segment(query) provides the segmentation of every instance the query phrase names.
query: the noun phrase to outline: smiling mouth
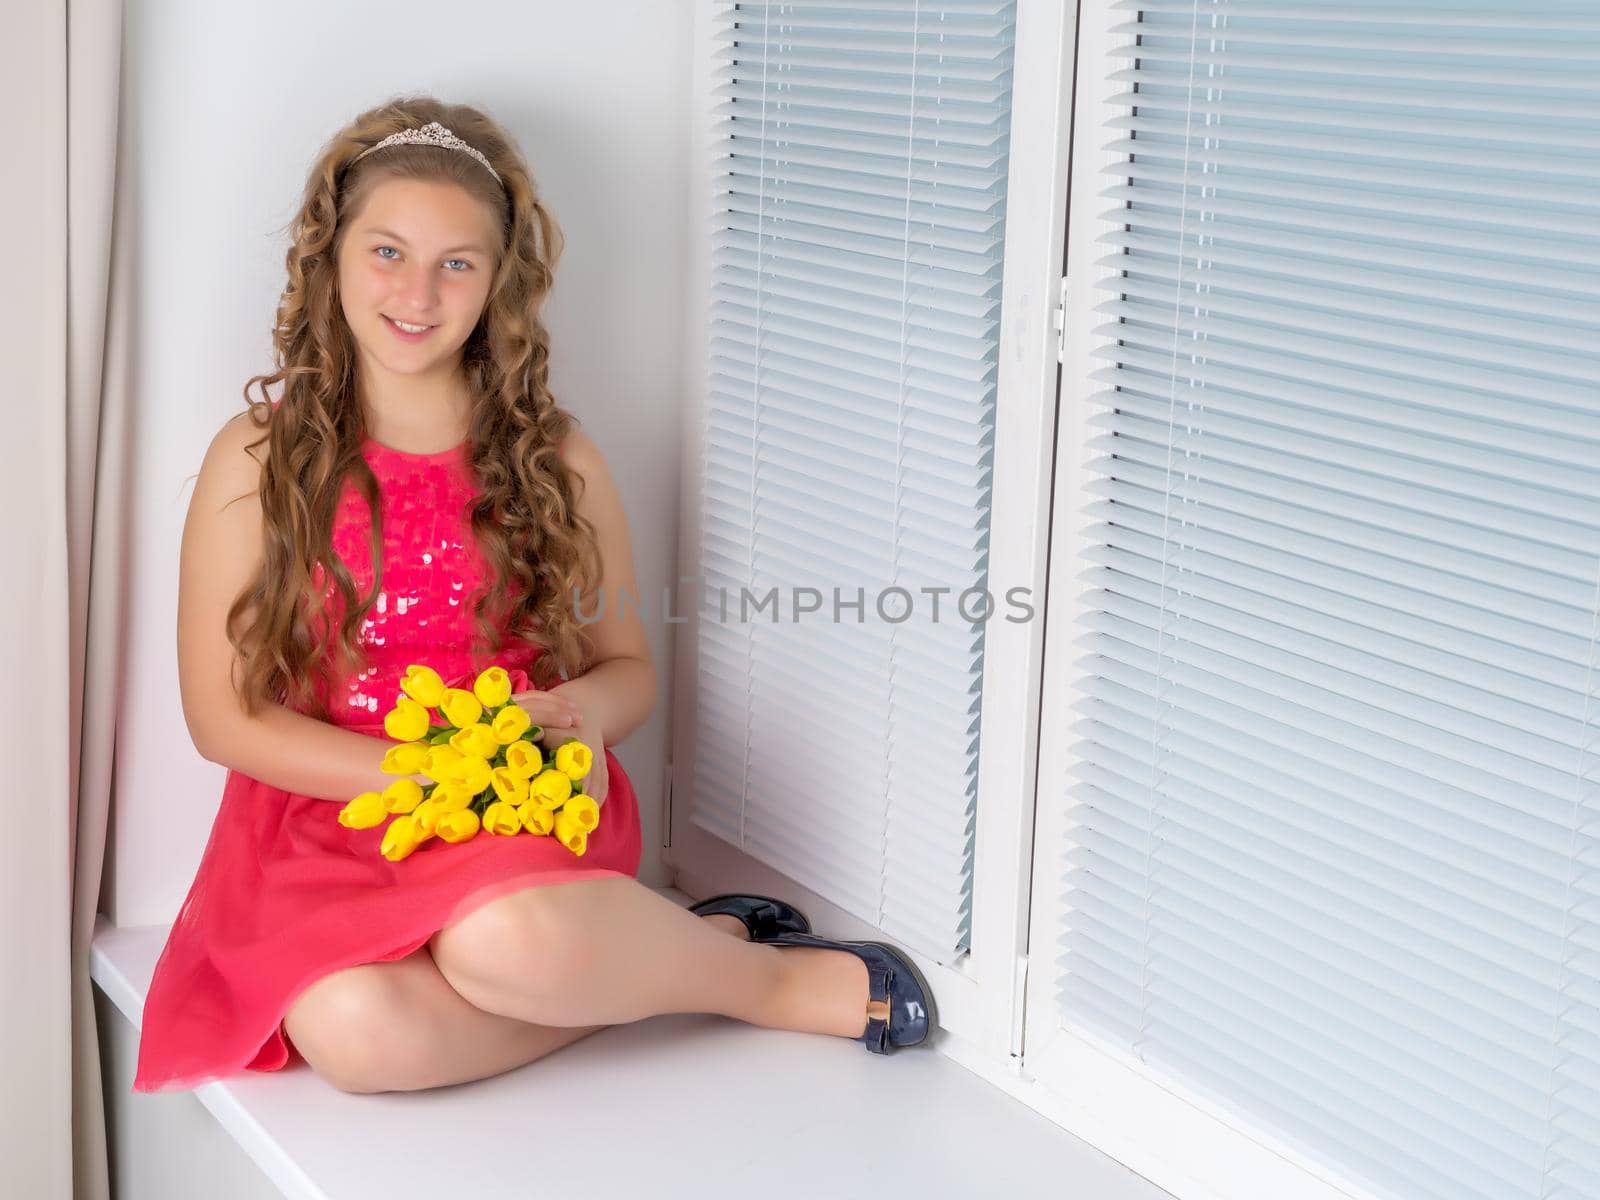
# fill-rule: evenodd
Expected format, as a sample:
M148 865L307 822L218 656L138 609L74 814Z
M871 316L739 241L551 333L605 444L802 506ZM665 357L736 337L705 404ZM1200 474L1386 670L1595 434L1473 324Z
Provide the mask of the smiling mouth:
M438 326L432 325L421 325L410 328L405 327L409 323L402 323L384 314L384 319L392 324L401 332L415 335L426 332Z

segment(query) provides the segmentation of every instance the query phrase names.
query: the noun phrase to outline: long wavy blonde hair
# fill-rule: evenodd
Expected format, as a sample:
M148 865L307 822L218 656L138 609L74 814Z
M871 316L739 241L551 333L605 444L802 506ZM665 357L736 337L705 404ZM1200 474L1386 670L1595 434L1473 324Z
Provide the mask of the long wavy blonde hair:
M592 648L566 597L592 595L600 574L594 527L576 512L577 480L558 455L561 441L579 422L557 404L548 387L549 336L539 317L564 241L512 139L495 121L473 107L409 95L364 112L328 142L315 163L290 228L287 275L273 332L275 371L252 377L243 388L251 423L266 432L250 446L268 445L258 484L265 540L262 568L231 605L227 634L242 667L241 702L252 715L271 700L328 720L315 680L334 686L335 672L365 669L357 630L382 588L382 534L376 479L360 451L365 430L356 347L338 296L338 256L343 237L376 183L391 178L453 181L490 208L502 233L501 251L483 315L461 350L472 401L468 450L479 495L470 510L470 528L489 568L487 585L470 599L478 632L472 652L479 661L502 650L505 634L545 648L530 674L536 688L581 673ZM372 584L358 599L352 574L331 550L335 503L349 478L371 510ZM441 147L397 144L353 164L356 155L391 134L437 121L480 151L500 174L503 186L466 153ZM336 630L327 629L324 597L314 581L319 563L342 601ZM278 383L283 391L275 406L266 389ZM510 581L520 585L514 602L508 601Z

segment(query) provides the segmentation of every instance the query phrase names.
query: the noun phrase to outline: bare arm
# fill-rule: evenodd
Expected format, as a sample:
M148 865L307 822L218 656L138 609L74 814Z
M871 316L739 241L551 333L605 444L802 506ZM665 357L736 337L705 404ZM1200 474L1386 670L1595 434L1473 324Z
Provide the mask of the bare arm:
M382 789L396 778L379 770L390 742L338 727L275 704L267 704L256 717L247 716L237 693L237 661L225 633L226 611L259 567L262 553L258 463L246 446L260 434L243 413L225 425L209 446L190 503L182 537L177 625L181 702L190 736L201 756L272 786L343 804L362 791Z
M344 804L361 792L382 790L398 778L378 769L386 750L396 743L364 735L296 712L280 704L268 704L255 718L240 715L224 729L205 757L272 786L316 798ZM434 782L419 774L411 777L426 788Z
M637 607L631 602L625 619L622 614L621 593L627 592L633 601L638 596L628 523L615 480L600 449L587 434L578 429L562 445L562 456L580 477L582 490L575 507L595 526L601 563L600 602L594 597L584 598L583 613L602 612L600 618L585 627L595 647L595 661L583 674L549 689L575 703L583 715L584 727L561 731L567 736L582 736L586 731L607 746L615 746L647 720L655 706L658 681L646 635Z

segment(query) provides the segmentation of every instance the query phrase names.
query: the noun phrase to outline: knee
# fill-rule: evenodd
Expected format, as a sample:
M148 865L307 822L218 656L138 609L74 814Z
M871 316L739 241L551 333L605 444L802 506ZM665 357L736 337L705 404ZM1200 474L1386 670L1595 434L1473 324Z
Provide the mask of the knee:
M415 1088L420 1054L426 1051L439 1031L428 1029L429 1014L409 1002L397 982L380 973L357 968L317 981L291 1008L285 1024L297 1050L318 1075L339 1090L351 1093L372 1093Z
M545 995L556 994L567 981L584 974L593 958L593 950L577 922L563 919L560 909L536 887L490 902L435 935L429 945L440 973L466 1001L489 1011L506 1012L509 1002L518 1013L525 1013Z

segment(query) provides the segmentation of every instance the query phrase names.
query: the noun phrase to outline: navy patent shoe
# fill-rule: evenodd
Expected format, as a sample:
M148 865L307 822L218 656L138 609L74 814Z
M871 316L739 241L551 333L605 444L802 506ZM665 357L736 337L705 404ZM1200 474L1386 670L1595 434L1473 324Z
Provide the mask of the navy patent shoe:
M868 1027L858 1040L871 1052L885 1054L923 1042L937 1023L937 1011L930 988L914 964L894 947L876 942L831 940L807 933L781 933L761 940L771 945L806 946L847 951L862 959L867 968L869 980Z
M763 940L784 932L808 933L811 928L808 918L797 909L786 903L769 897L744 894L725 894L708 898L689 906L688 911L701 916L719 914L735 915L742 920L750 934L751 940Z

